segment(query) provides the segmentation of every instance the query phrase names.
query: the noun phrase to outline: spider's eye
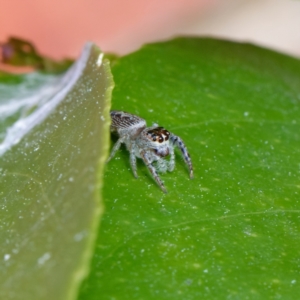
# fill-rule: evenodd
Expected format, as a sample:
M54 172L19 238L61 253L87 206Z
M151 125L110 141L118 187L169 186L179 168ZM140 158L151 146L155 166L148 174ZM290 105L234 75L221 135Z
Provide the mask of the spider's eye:
M167 130L162 127L157 127L147 131L148 138L152 140L154 142L162 143L168 141L169 139L170 134Z

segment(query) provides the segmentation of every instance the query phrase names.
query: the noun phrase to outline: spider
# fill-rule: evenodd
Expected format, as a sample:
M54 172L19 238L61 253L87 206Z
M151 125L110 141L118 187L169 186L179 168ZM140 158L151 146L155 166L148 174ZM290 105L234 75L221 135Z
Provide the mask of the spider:
M136 178L138 177L137 173L136 158L141 158L151 173L153 177L164 193L168 193L157 172L173 171L175 166L175 160L174 147L177 146L181 151L185 162L188 166L191 180L193 177L193 169L191 159L186 147L181 138L171 133L162 127L160 127L156 124L150 127L146 127L146 121L138 116L122 111L112 110L110 114L112 122L111 125L111 132L117 132L119 137L112 150L107 162L113 158L116 152L124 142L130 154L130 162L133 173ZM170 160L163 159L170 154Z

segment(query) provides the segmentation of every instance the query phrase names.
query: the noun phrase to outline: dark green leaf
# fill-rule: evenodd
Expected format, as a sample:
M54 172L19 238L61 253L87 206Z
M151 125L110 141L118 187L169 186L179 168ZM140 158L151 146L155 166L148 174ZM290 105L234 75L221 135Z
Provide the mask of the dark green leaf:
M298 299L300 295L299 239L300 233L299 173L300 141L300 102L300 61L296 59L254 46L209 39L186 38L147 46L135 53L114 61L113 71L116 87L113 94L113 108L130 112L145 118L150 126L154 121L178 135L185 141L191 155L195 170L195 180L189 180L187 169L178 151L175 171L161 176L169 192L166 196L155 183L142 163L138 164L139 180L135 179L130 168L128 151L123 147L106 168L104 194L106 210L99 233L99 237L92 265L92 272L82 287L79 299L126 299Z

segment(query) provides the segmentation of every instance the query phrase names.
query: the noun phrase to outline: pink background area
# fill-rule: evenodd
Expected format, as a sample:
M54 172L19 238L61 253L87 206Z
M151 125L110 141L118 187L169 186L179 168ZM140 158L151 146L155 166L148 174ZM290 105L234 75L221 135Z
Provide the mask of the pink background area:
M118 54L124 54L135 50L145 43L168 39L172 37L184 34L186 35L211 36L234 40L250 42L300 57L300 0L174 0L15 0L0 0L0 42L6 40L8 36L14 35L31 41L35 44L42 54L57 58L67 57L76 58L79 54L86 41L94 41L104 52L114 52Z
M52 0L0 0L0 41L4 41L8 36L13 35L32 41L42 53L57 58L65 56L77 57L86 41L93 41L104 51L114 52L119 54L123 54L138 48L145 43L174 36L182 24L188 22L190 18L198 18L201 12L214 5L215 0L113 0L62 0L58 1Z

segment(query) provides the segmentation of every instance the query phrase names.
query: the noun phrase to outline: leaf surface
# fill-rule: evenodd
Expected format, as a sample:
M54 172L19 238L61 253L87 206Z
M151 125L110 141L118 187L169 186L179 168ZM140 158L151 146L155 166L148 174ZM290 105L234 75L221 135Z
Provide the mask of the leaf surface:
M78 286L88 271L88 267L100 215L103 210L99 195L99 189L102 185L102 171L108 148L109 117L110 97L113 84L107 60L102 61L103 55L95 45L87 44L81 57L64 75L56 76L36 73L19 76L0 74L0 109L1 113L0 134L1 143L0 148L1 159L0 164L0 199L1 203L0 226L1 259L0 278L1 284L0 299L40 299L74 299L77 294Z
M149 45L134 53L116 60L112 69L116 86L113 95L113 109L122 110L135 114L147 120L149 126L155 122L181 137L187 146L195 168L195 180L189 180L187 168L177 150L175 171L161 175L169 192L166 196L157 186L142 162L138 162L139 179L135 179L130 168L128 151L123 147L107 165L105 176L104 196L106 209L100 230L90 276L82 286L79 299L120 299L124 300L141 299L296 299L300 297L299 241L300 231L299 174L300 136L299 131L300 61L296 59L248 44L240 44L210 39L182 38L167 42Z

